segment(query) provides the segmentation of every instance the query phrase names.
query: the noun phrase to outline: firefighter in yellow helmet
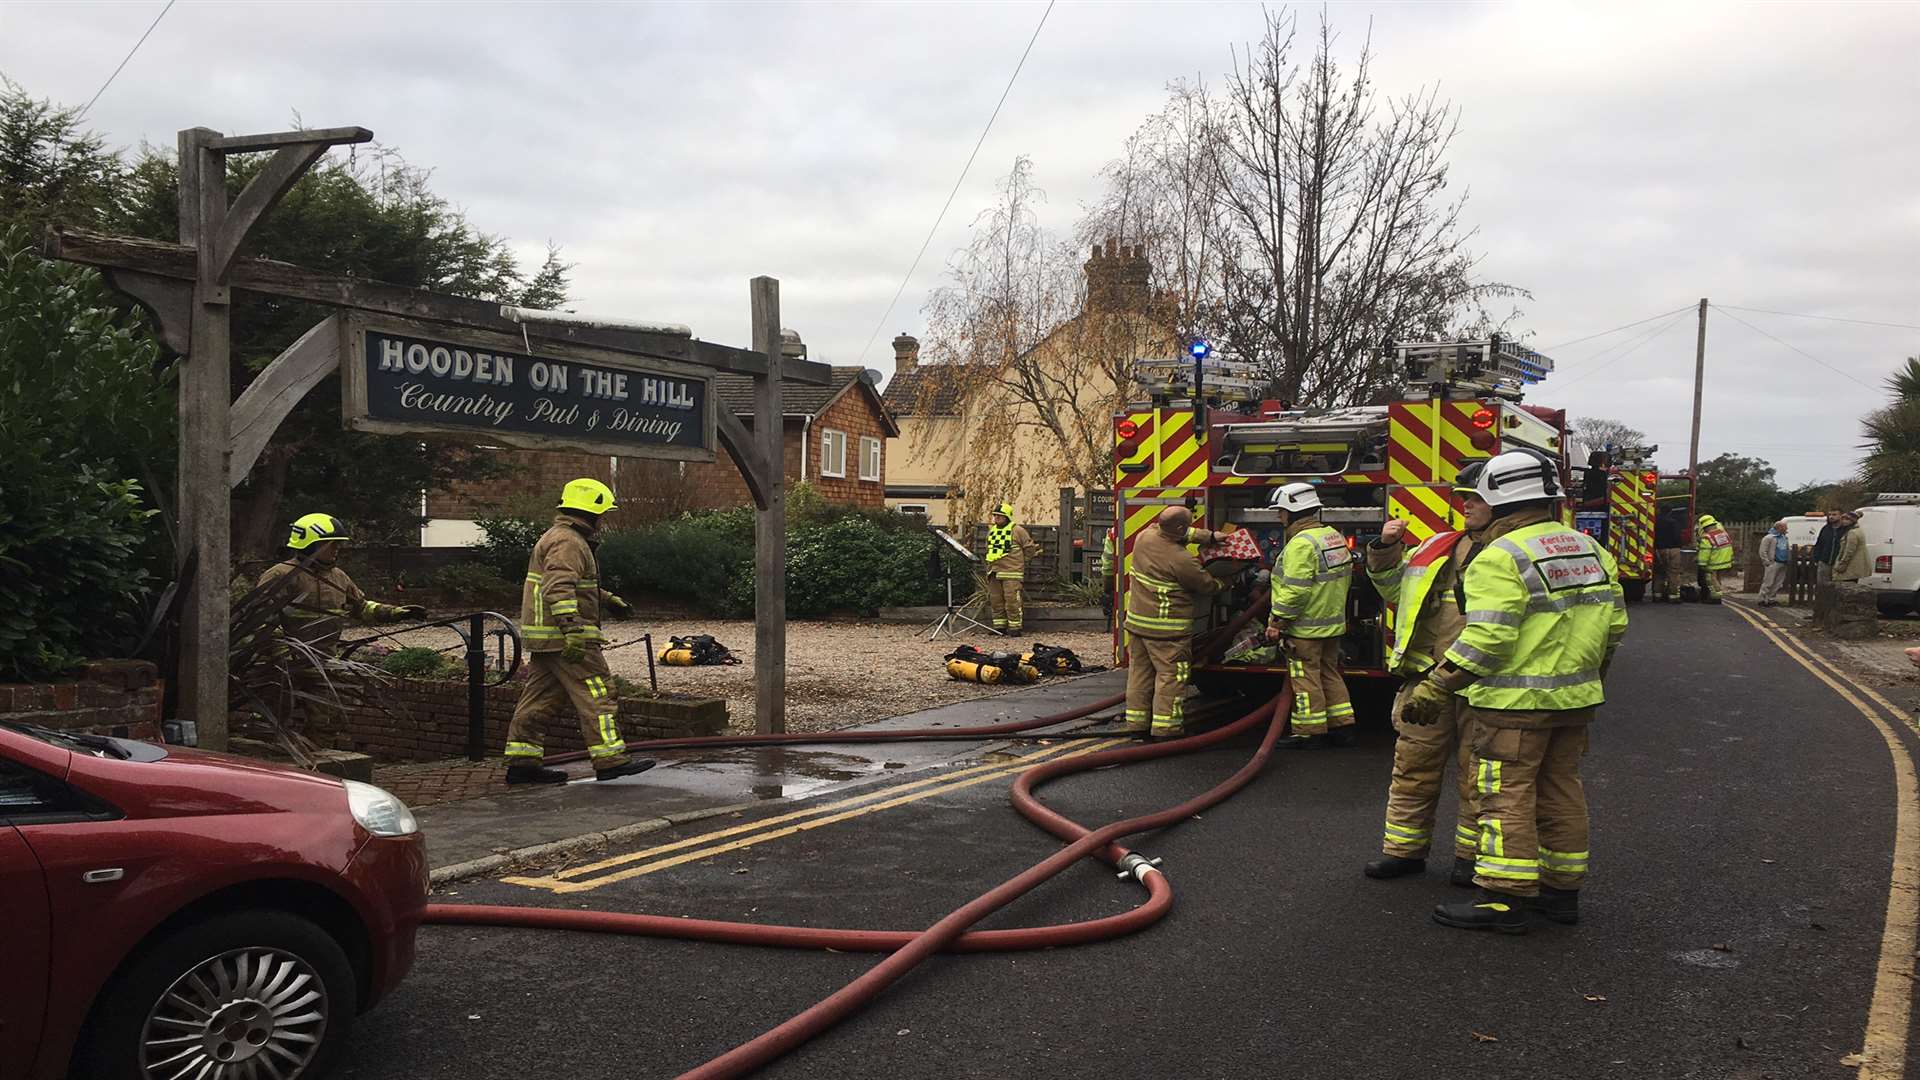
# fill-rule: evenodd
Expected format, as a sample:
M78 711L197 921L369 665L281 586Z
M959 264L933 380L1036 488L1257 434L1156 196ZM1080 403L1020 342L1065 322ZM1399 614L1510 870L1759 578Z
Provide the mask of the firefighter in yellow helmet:
M1432 723L1404 722L1399 706L1458 638L1466 623L1458 589L1463 568L1474 556L1491 521L1491 508L1478 499L1463 507L1465 531L1440 531L1413 548L1403 542L1408 524L1403 518L1386 521L1379 540L1366 547L1368 576L1392 614L1393 632L1385 667L1406 680L1392 713L1397 736L1387 804L1381 858L1364 865L1366 877L1391 879L1424 873L1448 760L1456 761L1459 804L1450 881L1462 887L1473 885L1478 831L1468 749L1462 738L1460 719L1466 700L1454 695ZM1456 479L1456 499L1464 503L1485 463L1472 461Z
M426 613L421 605L391 605L370 601L337 561L341 544L351 538L339 519L324 513L309 513L292 524L286 546L291 555L263 571L257 585L285 598L277 629L279 636L326 655L334 654L347 621L381 623L418 618ZM325 673L311 663L295 661L288 663L286 691L279 704L283 722L298 714L311 721L319 711L330 713L338 696Z
M1733 544L1729 532L1711 514L1703 514L1698 519L1696 534L1699 557L1699 578L1704 603L1721 604L1722 586L1719 575L1733 568Z
M654 760L630 758L618 724L618 703L603 654L600 614L603 600L616 607L625 604L600 588L594 550L604 514L616 508L613 490L596 479L582 478L566 483L552 524L533 547L523 588L520 622L529 657L529 676L511 720L505 750L508 784L565 782L566 773L544 767L544 725L557 714L569 710L576 715L598 781L641 773L654 765Z
M281 615L281 633L320 650L332 652L348 619L364 623L381 623L421 617L426 611L421 605L390 605L370 601L337 562L340 545L351 537L343 524L335 517L322 513L309 513L293 523L286 545L292 555L263 572L257 583L263 588L290 577L296 580Z
M1011 503L1003 502L992 511L986 551L988 597L993 629L1008 636L1020 636L1024 631L1023 586L1026 559L1039 556L1040 550L1024 527L1016 522Z
M1353 567L1352 552L1343 534L1320 521L1321 500L1313 484L1298 481L1279 487L1269 503L1286 516L1286 542L1278 565L1272 574L1267 639L1284 642L1294 699L1289 738L1280 745L1293 749L1353 745L1355 715L1341 669L1340 640L1346 630L1346 609Z
M1123 623L1128 636L1128 680L1124 731L1131 733L1149 732L1153 738L1176 738L1184 735L1184 701L1190 679L1195 620L1222 586L1186 547L1192 519L1190 511L1179 505L1163 509L1154 526L1137 535L1130 558L1130 581Z
M1562 497L1557 464L1544 455L1522 450L1503 453L1488 461L1463 501L1476 512L1484 502L1492 519L1480 548L1464 571L1460 588L1467 623L1438 666L1408 694L1401 708L1403 723L1432 724L1451 708L1456 694L1468 701L1461 715L1472 755L1479 830L1475 882L1481 889L1476 899L1437 906L1432 918L1445 926L1520 934L1529 930L1529 908L1560 924L1578 923L1578 898L1588 870L1588 810L1578 766L1588 747L1588 727L1604 700L1603 677L1628 622L1616 564L1604 547L1555 519L1554 504Z

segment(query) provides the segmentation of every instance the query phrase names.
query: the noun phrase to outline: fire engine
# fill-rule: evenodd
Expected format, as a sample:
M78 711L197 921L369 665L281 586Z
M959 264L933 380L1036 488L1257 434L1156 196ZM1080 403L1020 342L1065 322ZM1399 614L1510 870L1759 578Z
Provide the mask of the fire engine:
M1138 360L1133 371L1141 399L1114 417L1116 518L1121 557L1116 580L1119 603L1125 604L1134 542L1167 505L1192 504L1196 526L1217 529L1229 522L1249 531L1259 548L1259 560L1209 561L1209 569L1232 580L1198 630L1219 629L1257 598L1254 568L1272 563L1285 543L1282 513L1267 507L1274 487L1302 480L1319 485L1323 522L1339 529L1355 547L1375 539L1388 518L1404 518L1414 542L1462 524L1450 497L1453 482L1463 464L1525 446L1560 462L1563 484L1569 480L1564 412L1521 403L1524 389L1544 379L1553 367L1550 359L1505 337L1482 340L1385 345L1386 354L1404 380L1400 399L1385 404L1324 409L1295 409L1257 396L1265 384L1250 366L1217 360L1196 346L1193 358ZM1343 659L1349 676L1383 677L1390 618L1374 589L1357 580L1350 591ZM1195 667L1201 683L1252 676L1283 677L1284 664L1211 662ZM1126 632L1121 624L1115 631L1116 663L1126 663Z
M1663 473L1651 462L1658 446L1609 446L1593 452L1585 469L1575 468L1575 473L1584 473L1583 501L1576 506L1574 526L1604 544L1616 560L1626 601L1641 602L1655 573L1655 518L1660 511L1678 508L1683 514L1682 543L1692 544L1694 481L1686 472Z

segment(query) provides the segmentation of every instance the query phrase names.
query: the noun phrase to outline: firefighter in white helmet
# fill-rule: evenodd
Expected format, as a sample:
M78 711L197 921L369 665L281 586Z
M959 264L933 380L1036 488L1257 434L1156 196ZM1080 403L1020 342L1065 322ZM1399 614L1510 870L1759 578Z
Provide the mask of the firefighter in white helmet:
M1473 558L1491 521L1491 508L1476 498L1462 508L1466 530L1437 532L1415 547L1405 544L1406 519L1387 520L1379 540L1365 548L1369 578L1391 612L1393 632L1385 667L1406 680L1392 713L1397 735L1386 813L1381 858L1366 864L1363 873L1372 878L1391 879L1423 873L1434 833L1438 804L1449 758L1456 760L1459 804L1450 881L1463 888L1473 884L1478 834L1469 750L1462 738L1460 715L1466 700L1454 695L1432 724L1405 723L1399 707L1460 635L1466 623L1458 589L1463 566ZM1455 483L1455 502L1464 503L1485 463L1476 460L1462 469Z
M1526 933L1531 907L1559 924L1578 922L1578 896L1588 869L1588 810L1578 768L1588 746L1588 727L1604 697L1602 677L1625 631L1627 617L1616 565L1604 547L1555 519L1555 504L1562 496L1557 464L1543 454L1522 450L1499 454L1488 462L1463 500L1472 511L1484 502L1492 519L1481 546L1463 573L1460 589L1467 624L1429 677L1410 691L1400 709L1403 723L1426 724L1440 720L1458 694L1468 702L1461 716L1472 755L1479 830L1475 881L1481 892L1474 900L1437 906L1432 917L1444 926Z
M1340 667L1340 640L1346 630L1346 610L1354 557L1343 534L1320 521L1321 502L1315 485L1297 481L1278 488L1269 504L1286 514L1286 541L1279 565L1272 574L1267 638L1278 642L1283 639L1294 696L1290 736L1282 745L1291 748L1312 748L1325 745L1348 746L1354 742L1354 711Z

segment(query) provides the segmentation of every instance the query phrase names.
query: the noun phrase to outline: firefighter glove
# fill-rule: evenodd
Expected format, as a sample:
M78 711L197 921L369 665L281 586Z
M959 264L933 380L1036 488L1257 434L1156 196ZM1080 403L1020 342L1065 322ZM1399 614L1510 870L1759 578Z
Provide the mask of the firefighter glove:
M608 607L613 613L624 617L632 614L633 606L617 594L610 592L604 592L605 601Z
M567 633L563 640L563 647L561 651L561 658L568 662L579 662L586 656L587 638L584 632Z
M1452 696L1451 692L1437 682L1429 678L1421 681L1408 691L1402 706L1401 719L1406 724L1420 726L1429 725L1436 722L1450 705Z

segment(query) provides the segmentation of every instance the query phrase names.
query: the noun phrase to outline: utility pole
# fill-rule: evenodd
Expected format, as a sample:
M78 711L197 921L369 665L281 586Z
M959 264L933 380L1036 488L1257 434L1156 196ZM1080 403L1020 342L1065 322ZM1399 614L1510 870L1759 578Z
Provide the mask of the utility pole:
M1689 476L1697 476L1697 470L1702 402L1707 316L1709 301L1703 297L1698 303L1698 325L1696 351L1696 365L1694 385L1692 420L1688 470Z

